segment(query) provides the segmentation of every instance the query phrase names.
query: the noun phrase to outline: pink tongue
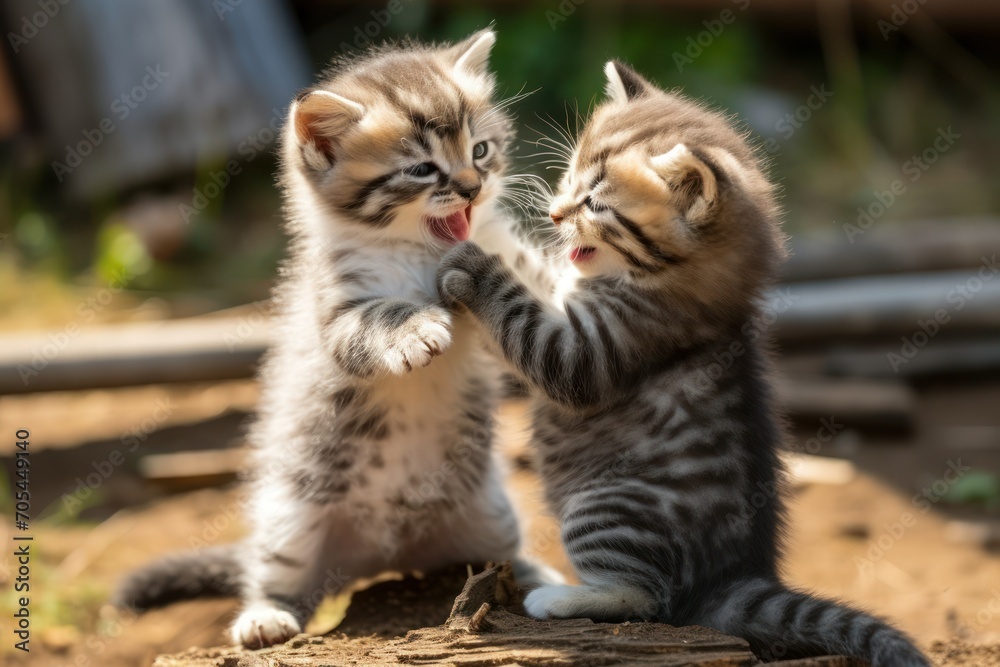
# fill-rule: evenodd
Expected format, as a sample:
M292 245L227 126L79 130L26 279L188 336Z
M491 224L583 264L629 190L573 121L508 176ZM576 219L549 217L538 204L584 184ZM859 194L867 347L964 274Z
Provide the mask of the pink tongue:
M468 209L462 209L450 215L446 218L431 218L430 229L435 236L442 240L449 241L462 241L467 240L469 236L470 226L468 218L466 213Z

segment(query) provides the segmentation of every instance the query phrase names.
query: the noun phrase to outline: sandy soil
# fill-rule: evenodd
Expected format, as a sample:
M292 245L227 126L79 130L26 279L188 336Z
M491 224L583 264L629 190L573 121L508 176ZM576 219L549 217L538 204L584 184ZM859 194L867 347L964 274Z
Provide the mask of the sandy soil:
M860 472L845 484L800 487L791 499L790 527L785 569L788 581L825 595L837 596L884 615L912 634L940 665L1000 665L1000 554L975 545L953 542L948 516L936 505L924 513L912 503L911 493L887 482L876 473ZM169 496L122 493L118 486L134 487L137 477L124 469L112 476L90 516L101 519L99 523L60 522L57 518L36 525L33 576L37 582L31 654L12 651L9 637L0 647L0 658L7 664L51 667L61 665L122 667L151 664L155 655L182 651L192 646L214 646L224 643L224 631L236 608L232 601L188 602L136 618L115 616L99 605L123 572L165 552L189 547L193 536L208 542L232 541L242 533L240 506L243 499L236 489L206 490ZM567 569L554 522L541 507L538 481L530 471L514 465L510 484L525 519L526 547L560 569ZM504 413L505 439L516 456L525 431L519 405L509 405ZM326 602L310 631L329 631L343 616L346 598ZM10 602L11 559L8 555L0 579L4 616ZM413 627L412 618L400 622L399 631ZM59 448L69 467L71 450ZM210 404L202 394L190 400ZM204 409L208 415L220 413L210 406ZM118 435L128 426L116 425ZM59 493L50 494L58 506ZM139 497L142 504L129 507Z

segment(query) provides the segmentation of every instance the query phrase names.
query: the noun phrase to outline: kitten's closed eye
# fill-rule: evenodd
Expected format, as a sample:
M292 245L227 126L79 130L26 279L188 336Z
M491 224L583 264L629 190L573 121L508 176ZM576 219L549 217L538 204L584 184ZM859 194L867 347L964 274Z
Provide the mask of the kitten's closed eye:
M433 162L424 162L408 168L404 170L404 174L415 177L420 178L426 177L437 173L440 169Z
M606 212L611 210L609 206L593 200L591 196L588 195L584 201L584 205L594 213L599 213Z

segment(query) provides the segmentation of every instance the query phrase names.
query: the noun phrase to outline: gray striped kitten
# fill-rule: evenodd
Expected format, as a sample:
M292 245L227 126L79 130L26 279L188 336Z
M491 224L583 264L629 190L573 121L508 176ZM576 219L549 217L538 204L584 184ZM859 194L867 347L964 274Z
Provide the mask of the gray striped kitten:
M839 653L867 658L876 666L929 664L903 634L870 614L786 588L776 572L783 526L782 472L777 453L782 435L767 378L768 356L753 325L759 298L784 251L773 190L744 139L720 115L655 87L624 65L612 62L606 67L608 100L598 107L583 130L549 212L567 249L553 299L537 299L500 260L471 243L458 244L443 260L438 279L443 298L462 304L479 322L497 350L533 389L534 439L549 501L561 519L563 541L582 585L552 585L535 589L526 599L527 612L538 618L586 617L602 621L657 620L676 625L699 624L745 638L761 658Z
M282 148L284 186L292 247L276 296L281 312L275 343L261 372L262 398L250 438L254 448L248 540L243 544L173 558L130 575L117 595L118 604L141 609L202 595L240 595L245 607L231 629L235 643L258 648L282 642L300 632L324 594L384 571L432 570L450 564L517 558L519 530L490 451L496 380L471 318L451 313L438 303L436 268L446 248L481 232L495 242L510 225L495 205L503 189L507 147L513 135L510 119L493 99L494 78L486 66L495 33L483 30L457 45L385 47L341 64L323 81L297 98L290 111ZM515 569L523 584L562 580L551 572L518 560Z

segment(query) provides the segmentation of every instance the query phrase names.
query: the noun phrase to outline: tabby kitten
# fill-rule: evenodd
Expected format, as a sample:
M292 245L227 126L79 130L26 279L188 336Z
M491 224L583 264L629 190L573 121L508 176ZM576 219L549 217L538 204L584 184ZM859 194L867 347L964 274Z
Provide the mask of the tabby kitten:
M444 299L462 304L479 321L496 349L534 390L534 436L548 499L561 520L564 545L582 584L542 586L527 595L526 610L536 618L586 617L602 621L657 620L676 625L700 624L745 638L762 658L836 653L865 657L875 665L927 665L927 661L903 634L867 613L786 588L776 572L784 517L778 451L781 434L767 377L767 354L752 326L761 294L784 251L773 190L744 139L720 115L655 87L625 66L614 62L606 65L608 100L596 109L582 133L549 212L568 250L560 270L559 288L551 301L536 299L498 258L467 242L445 255L437 280Z
M200 595L240 595L245 607L232 628L233 641L254 648L283 642L300 632L324 593L387 570L432 570L449 564L513 559L518 553L519 530L490 452L496 382L472 321L440 306L435 282L438 263L446 248L485 228L508 225L497 207L513 125L501 106L493 102L494 77L486 68L495 33L485 30L454 46L387 46L339 64L325 80L295 99L283 137L283 181L292 245L277 294L281 317L275 344L263 366L260 411L250 437L254 447L250 517L253 532L244 544L176 557L132 575L119 592L118 603L140 609ZM549 572L519 561L516 571L525 583L554 580Z

